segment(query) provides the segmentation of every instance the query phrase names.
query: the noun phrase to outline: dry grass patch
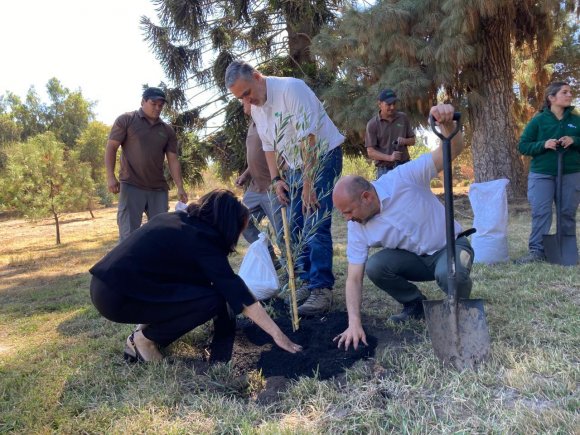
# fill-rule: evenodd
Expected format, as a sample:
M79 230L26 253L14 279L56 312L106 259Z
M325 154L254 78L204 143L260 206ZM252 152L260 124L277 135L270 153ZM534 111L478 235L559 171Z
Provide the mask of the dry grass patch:
M94 220L85 212L65 216L61 230L62 246L54 246L54 225L50 219L32 223L18 219L0 220L0 432L31 433L292 433L553 433L570 434L579 432L580 328L580 269L540 264L517 266L510 264L473 267L474 297L484 298L492 342L492 358L480 371L460 373L440 366L433 354L423 321L395 327L386 319L400 307L366 280L362 313L376 323L371 327L413 332L418 339L399 348L382 347L371 361L357 363L340 378L322 381L311 377L289 382L273 401L263 405L258 399L268 383L258 370L240 377L225 363L201 372L189 362L202 357L202 345L212 333L209 327L199 327L168 348L171 358L161 364L129 366L122 359L122 344L131 326L114 324L101 318L90 303L88 269L117 242L115 208L97 210ZM335 246L334 262L336 274L335 311L345 311L344 295L346 230L341 216L335 216L333 227ZM510 217L509 247L512 258L525 253L529 228L529 216L517 207ZM442 294L432 282L420 285L431 298L442 298ZM238 266L247 246L244 242L231 262ZM459 218L469 226L471 211L463 208Z

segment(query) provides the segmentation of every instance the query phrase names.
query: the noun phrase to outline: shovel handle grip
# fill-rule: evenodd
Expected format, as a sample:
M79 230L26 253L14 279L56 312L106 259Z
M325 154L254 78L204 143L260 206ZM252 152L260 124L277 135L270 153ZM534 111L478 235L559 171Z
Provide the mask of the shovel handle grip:
M429 121L431 128L436 135L442 140L450 140L458 133L461 128L461 112L455 112L453 116L453 120L457 122L455 128L452 132L448 137L444 136L441 131L437 127L436 120L431 114L429 117Z

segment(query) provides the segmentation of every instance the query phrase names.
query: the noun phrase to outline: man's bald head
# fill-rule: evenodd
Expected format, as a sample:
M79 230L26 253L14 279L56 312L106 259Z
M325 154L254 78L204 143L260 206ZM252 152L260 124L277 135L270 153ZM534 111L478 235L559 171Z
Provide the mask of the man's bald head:
M336 184L333 191L333 202L335 206L343 215L346 219L361 223L366 222L380 211L380 205L374 188L371 183L361 176L353 175L349 175L341 178Z
M358 200L361 194L366 191L371 190L372 186L367 180L362 177L358 175L346 175L339 180L334 187L335 192L338 190L341 194L346 195L352 200Z
M360 176L354 175L348 175L339 179L334 188L333 199L337 196L345 197L352 201L353 200L357 200L363 192L368 191L372 189L371 183L364 178Z

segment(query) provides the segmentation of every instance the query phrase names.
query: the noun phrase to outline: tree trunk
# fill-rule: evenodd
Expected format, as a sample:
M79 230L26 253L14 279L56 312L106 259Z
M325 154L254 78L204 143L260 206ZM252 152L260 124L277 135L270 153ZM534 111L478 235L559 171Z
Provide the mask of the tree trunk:
M92 219L96 218L95 217L93 211L92 199L89 199L88 204L88 210L90 214Z
M288 38L289 54L293 61L299 66L314 62L314 60L310 50L311 40L309 34L301 31L295 31L298 30L308 30L306 29L299 29L291 28L294 26L288 26L287 33L288 31Z
M55 221L56 229L56 244L59 245L61 244L60 234L60 230L59 223L58 214L53 211L53 216Z
M288 36L288 49L290 58L294 62L296 67L302 67L309 64L314 66L314 57L311 52L310 47L312 43L312 38L317 35L320 30L320 25L317 24L315 18L315 12L312 6L307 2L284 2L283 12L286 23L286 29Z
M513 81L511 65L509 13L482 21L483 44L478 67L481 74L473 88L481 98L470 98L468 110L473 129L472 148L475 182L483 182L501 178L509 178L508 193L509 199L525 196L526 190L526 180L523 163L517 149L516 126L512 111L514 100L512 85Z

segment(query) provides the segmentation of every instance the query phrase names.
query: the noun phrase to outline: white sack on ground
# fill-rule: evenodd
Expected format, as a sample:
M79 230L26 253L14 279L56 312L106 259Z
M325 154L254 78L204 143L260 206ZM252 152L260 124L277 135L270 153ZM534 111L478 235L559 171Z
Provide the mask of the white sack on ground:
M487 182L470 184L469 197L474 214L473 226L478 230L472 237L471 243L475 252L474 262L490 264L509 261L507 232L508 228L508 209L506 187L509 182L506 178Z

